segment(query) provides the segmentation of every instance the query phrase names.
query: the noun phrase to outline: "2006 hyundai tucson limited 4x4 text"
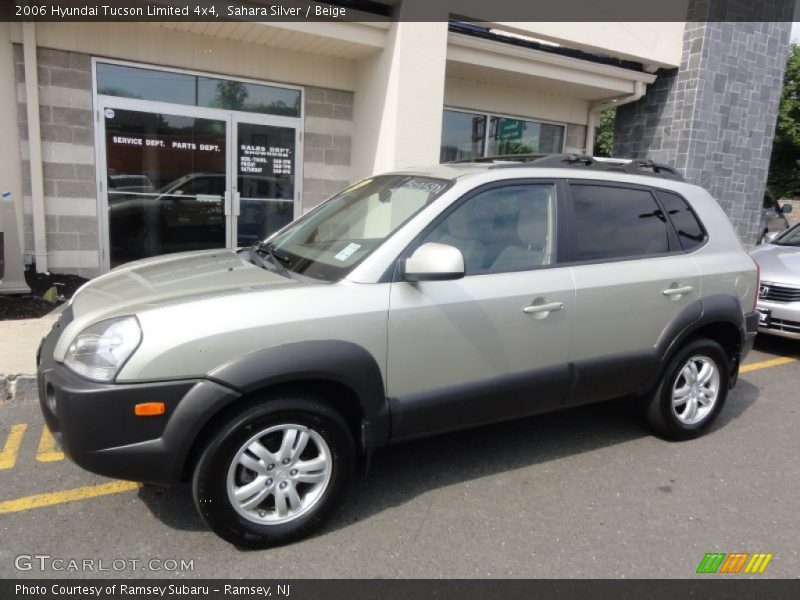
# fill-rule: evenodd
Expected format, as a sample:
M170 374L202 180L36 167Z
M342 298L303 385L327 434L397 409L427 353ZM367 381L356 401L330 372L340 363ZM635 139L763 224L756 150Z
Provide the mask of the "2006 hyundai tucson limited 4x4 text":
M635 398L654 432L670 440L696 437L716 419L756 334L757 267L744 251L723 211L706 191L683 181L672 169L648 161L604 162L587 157L557 155L526 164L453 164L375 176L357 183L255 247L175 254L129 263L91 281L78 292L40 348L38 372L41 406L47 423L71 459L88 470L112 477L163 484L191 478L196 506L206 523L222 538L243 547L262 547L294 540L312 531L331 513L353 475L365 466L375 449L393 442L624 396Z

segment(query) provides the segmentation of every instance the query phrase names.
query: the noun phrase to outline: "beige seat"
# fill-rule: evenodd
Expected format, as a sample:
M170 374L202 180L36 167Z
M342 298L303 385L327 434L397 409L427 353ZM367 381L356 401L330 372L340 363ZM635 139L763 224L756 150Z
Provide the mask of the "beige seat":
M509 246L498 255L492 266L492 271L503 271L522 270L550 263L550 257L548 249L548 231L549 227L548 200L542 198L539 202L521 202L517 223L517 234L522 245Z

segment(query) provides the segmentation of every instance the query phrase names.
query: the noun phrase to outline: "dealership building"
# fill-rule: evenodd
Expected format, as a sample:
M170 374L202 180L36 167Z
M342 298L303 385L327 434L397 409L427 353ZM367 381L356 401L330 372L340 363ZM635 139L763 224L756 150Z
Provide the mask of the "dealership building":
M0 128L6 159L0 167L1 186L17 200L25 257L40 270L94 276L130 260L167 252L251 244L357 180L381 172L415 165L519 153L591 152L600 111L618 105L614 154L631 157L647 156L677 166L688 179L704 186L720 201L746 244L756 241L791 22L707 22L693 19L691 1L687 22L591 23L488 22L481 18L452 17L444 2L437 22L403 21L403 4L394 7L401 18L358 22L50 22L0 24Z

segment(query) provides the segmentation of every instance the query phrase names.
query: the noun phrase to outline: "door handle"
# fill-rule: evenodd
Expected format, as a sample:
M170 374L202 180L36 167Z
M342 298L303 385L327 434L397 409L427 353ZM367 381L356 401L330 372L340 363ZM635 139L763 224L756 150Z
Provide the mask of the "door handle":
M662 292L664 296L671 297L687 294L693 291L693 286L688 285L674 288L668 288Z
M241 194L237 189L233 193L232 212L233 216L239 217L240 213L240 206Z
M528 305L523 308L523 312L529 314L535 314L551 312L558 311L563 308L563 303L558 301L535 305Z

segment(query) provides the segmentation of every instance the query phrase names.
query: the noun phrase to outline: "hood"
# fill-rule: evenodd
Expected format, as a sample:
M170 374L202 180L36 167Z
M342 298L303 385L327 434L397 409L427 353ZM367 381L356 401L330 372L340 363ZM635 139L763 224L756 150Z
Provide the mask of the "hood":
M83 320L91 316L92 321L119 315L130 314L150 307L187 302L212 296L261 290L268 287L279 287L303 285L296 281L261 268L243 259L233 250L208 250L167 255L128 263L87 283L75 295L71 303L73 314L77 319Z
M784 246L772 244L765 244L751 251L751 256L756 260L760 267L762 280L796 286L800 286L800 247Z

